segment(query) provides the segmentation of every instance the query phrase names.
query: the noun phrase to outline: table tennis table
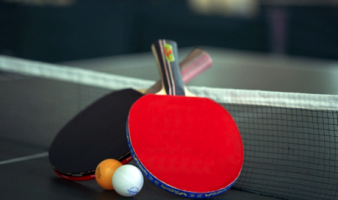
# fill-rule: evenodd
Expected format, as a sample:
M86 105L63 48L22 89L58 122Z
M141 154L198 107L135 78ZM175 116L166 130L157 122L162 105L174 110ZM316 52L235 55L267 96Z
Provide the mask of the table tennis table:
M224 88L304 93L319 94L338 94L338 61L332 60L321 60L309 58L291 58L280 55L245 52L209 47L201 47L210 54L214 62L214 66L189 83L188 86ZM26 132L23 128L19 134L13 135L8 131L11 127L23 125L19 123L5 126L7 116L16 114L26 118L30 118L29 113L12 113L0 114L0 172L1 176L0 185L0 199L23 199L27 200L40 199L70 199L74 200L87 199L103 200L108 199L120 199L124 198L112 191L106 191L99 187L95 181L73 182L58 177L53 171L48 160L47 152L52 139L56 133L37 134L33 132ZM154 81L158 79L156 64L151 53L134 54L57 63L77 68L88 69L105 73ZM168 193L153 185L147 179L142 190L133 199L181 199L183 198ZM271 200L275 198L260 195L233 189L213 198L228 200ZM7 84L20 84L20 78L7 80L3 78L0 84L1 98L5 98L10 91L6 91ZM179 51L180 58L184 58L193 48L184 48ZM39 129L38 125L29 124L30 120L24 126L34 126ZM55 125L55 130L64 124ZM37 113L45 116L51 113ZM35 93L38 97L43 94ZM33 116L35 111L31 110ZM15 94L12 99L15 101ZM10 82L15 79L15 83Z

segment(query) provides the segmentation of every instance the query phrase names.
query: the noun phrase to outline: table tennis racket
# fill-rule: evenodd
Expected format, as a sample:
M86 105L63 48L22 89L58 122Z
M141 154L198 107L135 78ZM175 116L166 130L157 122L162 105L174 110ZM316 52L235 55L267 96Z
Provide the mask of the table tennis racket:
M139 90L127 89L111 93L103 97L92 104L79 113L62 128L53 140L49 150L49 160L55 172L60 176L68 180L79 181L89 180L95 178L95 170L98 164L105 159L110 158L116 159L120 161L124 164L132 160L125 135L125 124L131 105L145 93L153 93L158 92L161 88L161 84L159 80L154 86L147 90L145 89ZM188 82L208 68L212 66L212 61L209 55L202 50L195 48L181 63L181 72L185 82Z
M223 193L232 186L240 174L243 165L244 153L241 137L237 127L230 114L220 105L208 98L186 97L188 91L184 86L179 70L177 59L177 46L174 41L164 40L159 40L152 45L153 52L157 61L164 89L168 95L161 95L147 94L136 101L131 107L127 123L127 138L129 147L134 160L145 176L152 182L159 187L174 194L190 198L202 198L211 197Z

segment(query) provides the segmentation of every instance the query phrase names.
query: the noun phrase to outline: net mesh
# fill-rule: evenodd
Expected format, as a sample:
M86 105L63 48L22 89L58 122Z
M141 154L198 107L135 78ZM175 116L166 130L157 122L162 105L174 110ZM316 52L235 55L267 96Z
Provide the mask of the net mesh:
M250 105L244 105L222 104L231 114L234 118L240 130L244 145L245 159L243 169L241 175L235 185L235 188L281 198L288 199L335 199L338 197L337 186L338 176L337 169L338 163L337 134L338 126L337 121L338 111L316 110Z
M297 108L285 106L267 106L250 103L250 98L246 104L226 103L220 102L231 114L235 120L240 131L244 145L245 158L242 172L234 187L238 189L283 199L338 199L338 151L337 147L338 135L338 109L333 110L327 109L315 109ZM2 69L0 61L0 137L24 141L32 144L48 146L62 126L80 111L94 101L106 94L115 91L120 88L114 89L110 86L106 88L88 84L79 83L36 75L32 76L25 73ZM205 95L206 89L195 88L193 92ZM128 78L124 79L124 83L128 83ZM110 80L114 83L114 77Z

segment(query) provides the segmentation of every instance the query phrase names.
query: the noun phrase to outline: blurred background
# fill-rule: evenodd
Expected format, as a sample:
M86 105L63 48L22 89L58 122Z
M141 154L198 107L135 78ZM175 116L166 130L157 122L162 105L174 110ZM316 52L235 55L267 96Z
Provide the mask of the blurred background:
M338 1L320 0L141 0L122 0L116 1L102 0L0 0L0 54L14 56L27 59L49 62L60 62L142 52L150 52L150 43L159 38L164 38L177 40L179 47L208 46L262 53L325 59L338 59Z

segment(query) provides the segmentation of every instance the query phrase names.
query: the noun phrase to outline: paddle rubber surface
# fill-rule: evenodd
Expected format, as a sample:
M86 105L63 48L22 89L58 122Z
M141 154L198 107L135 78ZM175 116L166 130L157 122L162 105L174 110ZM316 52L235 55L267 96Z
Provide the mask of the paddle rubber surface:
M127 136L133 157L139 165L146 176L156 184L156 181L161 181L165 184L162 188L167 187L171 190L176 188L180 191L185 191L195 193L208 193L218 191L223 191L227 187L232 185L239 175L242 167L244 155L242 141L236 125L229 113L220 105L209 99L203 98L176 96L146 95L138 100L131 108L127 125Z
M130 156L126 138L124 134L119 134L125 132L125 124L128 117L128 112L133 103L143 95L143 94L131 89L126 89L120 91L114 92L107 95L97 101L78 114L61 130L55 138L49 150L49 159L55 170L66 175L69 174L73 176L77 174L83 176L87 174L93 174L98 164L103 160L109 158L119 159L121 161ZM115 134L115 138L111 136Z

